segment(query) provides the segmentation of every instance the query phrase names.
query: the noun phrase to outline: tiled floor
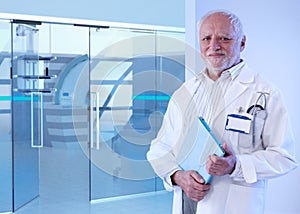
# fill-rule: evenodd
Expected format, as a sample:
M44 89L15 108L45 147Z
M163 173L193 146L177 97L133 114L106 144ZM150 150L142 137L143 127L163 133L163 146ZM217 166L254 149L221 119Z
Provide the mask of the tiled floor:
M47 147L40 150L40 196L21 208L14 212L17 214L62 214L116 214L134 214L138 213L149 214L166 214L171 213L172 198L172 194L165 191L154 192L150 193L144 193L116 198L112 198L109 200L101 200L91 203L89 201L89 169L86 165L88 161L81 151L76 148L55 148Z

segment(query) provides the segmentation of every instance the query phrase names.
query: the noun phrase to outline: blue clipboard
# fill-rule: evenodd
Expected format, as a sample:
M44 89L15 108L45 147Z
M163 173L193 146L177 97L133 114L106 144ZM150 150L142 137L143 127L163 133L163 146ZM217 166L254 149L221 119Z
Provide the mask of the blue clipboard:
M190 129L187 137L186 141L189 141L187 146L185 146L185 155L182 162L178 165L184 170L194 170L198 172L204 179L206 184L210 183L211 179L212 179L212 175L208 174L206 167L206 160L208 156L214 154L221 157L225 155L225 152L221 144L214 134L212 133L210 128L206 122L202 117L195 120ZM186 151L186 147L190 148ZM193 141L192 144L190 141ZM194 135L195 137L191 137Z

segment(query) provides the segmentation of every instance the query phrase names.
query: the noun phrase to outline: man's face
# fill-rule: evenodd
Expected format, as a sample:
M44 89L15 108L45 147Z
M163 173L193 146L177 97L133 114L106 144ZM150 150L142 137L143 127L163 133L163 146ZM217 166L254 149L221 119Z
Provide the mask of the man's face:
M244 49L245 41L245 37L243 37L242 41L238 41L238 37L235 32L234 28L230 22L227 16L223 14L218 13L210 16L205 19L202 24L200 28L199 39L200 37L200 46L201 56L205 63L209 71L215 72L219 73L231 67L236 64L240 61L240 52Z

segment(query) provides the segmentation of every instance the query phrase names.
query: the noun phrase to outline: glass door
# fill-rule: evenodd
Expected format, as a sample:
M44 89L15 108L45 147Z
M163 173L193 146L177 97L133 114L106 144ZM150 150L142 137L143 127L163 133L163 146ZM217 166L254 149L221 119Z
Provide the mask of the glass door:
M44 56L49 56L53 57L49 66L49 75L56 77L44 84L49 88L55 88L54 92L47 95L47 100L44 105L44 146L41 150L40 161L40 201L48 206L51 206L52 213L87 213L89 197L89 157L83 153L82 148L87 147L89 136L89 119L88 115L89 95L89 28L71 25L57 24L44 24L41 34L45 39L40 39L40 53ZM61 207L56 205L61 203ZM77 206L69 206L69 204L75 205ZM46 44L44 41L50 41Z
M91 170L91 201L106 198L117 197L155 191L163 189L161 181L156 176L146 158L146 154L149 148L151 141L156 135L160 127L170 96L181 84L184 80L184 34L180 33L169 34L165 32L124 29L91 29L91 40L90 102L90 138Z
M57 203L67 203L71 201L89 201L89 159L82 151L81 147L88 143L89 125L88 121L89 71L88 55L89 51L89 28L70 25L50 24L15 20L12 24L12 90L13 102L12 106L13 136L13 210L16 210L36 198L40 205L47 205L54 212L61 212L62 207L56 206ZM81 95L80 99L74 99L76 93Z
M147 31L135 31L120 29L97 29L91 28L91 73L90 77L91 107L90 117L91 125L90 141L91 161L91 199L93 200L147 192L155 190L155 176L150 166L146 160L145 155L149 147L149 143L154 134L151 124L148 121L149 111L147 111L147 107L133 98L140 93L151 93L155 90L156 74L143 76L142 70L146 73L156 70L155 47L155 32ZM139 82L150 90L141 91L138 84L134 84L136 78L144 82Z

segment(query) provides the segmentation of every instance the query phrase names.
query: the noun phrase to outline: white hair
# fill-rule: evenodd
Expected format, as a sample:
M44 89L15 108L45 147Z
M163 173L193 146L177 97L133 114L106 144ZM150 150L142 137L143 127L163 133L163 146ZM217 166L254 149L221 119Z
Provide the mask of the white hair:
M226 16L227 16L230 21L231 25L232 24L237 37L240 40L242 40L243 36L244 36L243 27L242 23L238 16L229 11L223 10L212 10L207 13L199 20L197 24L197 28L198 32L200 32L200 28L204 21L210 16L214 14L222 14Z

